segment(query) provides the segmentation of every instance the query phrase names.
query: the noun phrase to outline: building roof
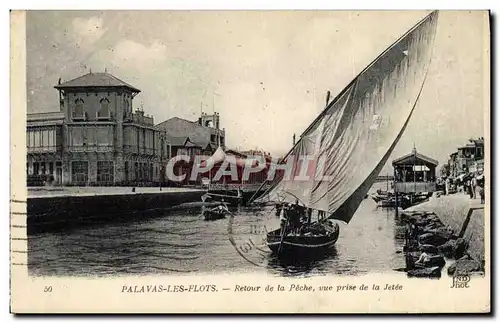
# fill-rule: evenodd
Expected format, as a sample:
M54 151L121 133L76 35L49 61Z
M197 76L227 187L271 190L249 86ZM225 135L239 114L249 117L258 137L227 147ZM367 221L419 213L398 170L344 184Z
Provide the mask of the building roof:
M393 160L392 165L404 165L404 164L408 165L413 164L417 165L428 164L436 166L438 165L438 161L429 157L426 156L419 153L414 150L414 151L409 154Z
M168 123L173 121L174 120L178 120L182 122L195 124L198 125L197 121L192 121L185 119L177 117L173 117L171 118L166 120L156 125L155 124L155 128L162 128Z
M51 126L58 125L63 125L65 117L63 112L47 112L45 113L33 113L27 114L27 127Z
M28 113L27 116L27 121L42 121L55 120L64 119L65 117L63 112L57 111L55 112L35 113Z
M459 150L464 149L475 148L476 146L476 145L472 143L468 143L464 146L456 148Z
M194 143L189 140L189 137L185 144L185 147L190 148L201 148L201 147Z
M135 92L139 93L140 90L125 82L108 73L89 73L79 77L55 86L56 89L74 88L89 87L115 87L126 88Z
M484 139L485 138L481 137L477 139L469 139L470 142L476 145L484 145Z
M187 137L177 137L167 136L167 140L170 142L171 146L183 146L185 145L187 140L189 140L189 138Z
M199 124L198 121L191 121L183 118L177 117L172 117L154 126L156 129L164 131L173 135L177 134L181 134L186 135L183 137L189 136L190 141L196 144L197 147L200 147L204 150L213 150L218 147L212 144L211 144L210 140L201 135L197 134L196 128L208 128ZM178 133L179 128L175 125L179 124L183 125ZM223 133L224 133L224 130L218 130Z
M201 149L201 146L191 141L189 137L183 136L185 137L177 137L167 136L167 138L169 141L171 146L174 147L186 147L191 148L200 147Z

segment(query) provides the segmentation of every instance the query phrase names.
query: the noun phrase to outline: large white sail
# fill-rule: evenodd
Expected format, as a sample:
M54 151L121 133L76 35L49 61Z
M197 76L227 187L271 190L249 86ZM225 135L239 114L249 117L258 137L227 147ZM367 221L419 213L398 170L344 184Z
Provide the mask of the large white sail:
M380 172L403 132L410 118L422 89L430 61L437 23L438 14L436 10L427 16L386 50L356 77L327 107L303 134L286 159L295 159L291 178L280 179L274 182L271 189L266 192L271 200L294 203L297 199L308 207L328 212L331 217L348 223L364 197ZM303 156L310 158L307 175L313 175L310 181L295 177L301 174Z

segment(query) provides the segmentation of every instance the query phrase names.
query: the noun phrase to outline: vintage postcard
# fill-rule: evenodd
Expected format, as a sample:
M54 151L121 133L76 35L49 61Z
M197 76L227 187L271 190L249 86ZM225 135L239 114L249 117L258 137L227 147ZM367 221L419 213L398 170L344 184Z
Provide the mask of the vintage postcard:
M490 15L489 11L264 11L166 11L31 11L11 11L11 313L489 313L491 275L490 252Z

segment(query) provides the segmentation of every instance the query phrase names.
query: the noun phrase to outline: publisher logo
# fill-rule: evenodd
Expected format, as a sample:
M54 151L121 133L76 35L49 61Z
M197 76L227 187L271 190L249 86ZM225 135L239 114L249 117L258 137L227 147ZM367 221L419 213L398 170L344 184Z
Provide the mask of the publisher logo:
M470 277L471 276L467 274L465 275L456 275L452 277L452 286L451 284L450 288L462 289L471 287L470 286L469 283L471 279Z

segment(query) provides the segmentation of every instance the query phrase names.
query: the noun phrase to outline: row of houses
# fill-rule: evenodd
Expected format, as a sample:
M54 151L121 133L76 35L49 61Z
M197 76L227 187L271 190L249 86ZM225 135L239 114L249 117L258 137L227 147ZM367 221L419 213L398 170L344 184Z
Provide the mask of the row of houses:
M476 139L471 139L463 146L457 148L457 151L450 154L447 164L445 164L441 170L441 175L444 177L456 178L462 175L472 173L480 173L484 172L484 138L481 137Z
M55 88L59 93L59 111L54 112L28 114L26 132L28 185L40 185L48 180L55 185L102 186L127 185L156 185L165 182L165 165L172 156L183 154L192 156L200 154L211 156L219 146L225 150L226 139L224 129L220 127L220 117L218 113L210 114L202 113L198 119L193 121L174 117L156 125L153 116L145 114L143 107L134 109L134 97L142 91L108 73L90 73L66 82L59 81Z

